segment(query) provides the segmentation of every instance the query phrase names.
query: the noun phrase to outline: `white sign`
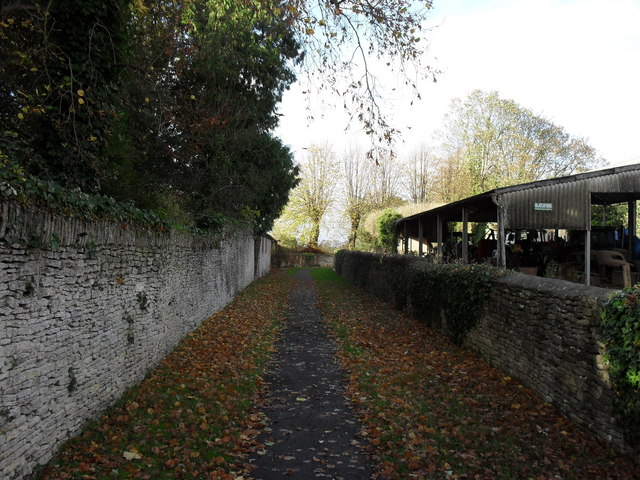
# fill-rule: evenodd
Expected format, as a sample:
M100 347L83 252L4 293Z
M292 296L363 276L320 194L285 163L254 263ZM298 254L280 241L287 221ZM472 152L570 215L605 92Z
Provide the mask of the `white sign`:
M540 203L536 202L534 205L534 210L537 211L552 211L552 203Z

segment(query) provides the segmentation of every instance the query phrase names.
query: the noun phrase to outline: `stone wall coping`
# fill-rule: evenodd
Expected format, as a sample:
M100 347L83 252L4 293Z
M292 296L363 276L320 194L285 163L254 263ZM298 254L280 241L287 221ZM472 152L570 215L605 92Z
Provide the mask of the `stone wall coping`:
M607 301L613 292L619 291L595 286L589 286L564 280L541 277L515 272L510 273L495 280L495 284L502 284L512 287L516 287L544 292L548 292L552 296L562 299L585 299L597 302L601 304Z
M10 201L2 201L0 205L0 241L17 245L27 243L34 234L38 234L45 250L55 234L59 247L87 247L92 241L94 245L177 246L191 248L216 248L221 240L238 235L246 235L248 228L229 227L221 234L197 234L170 229L161 231L135 224L106 219L88 219L73 217L68 217L33 206Z

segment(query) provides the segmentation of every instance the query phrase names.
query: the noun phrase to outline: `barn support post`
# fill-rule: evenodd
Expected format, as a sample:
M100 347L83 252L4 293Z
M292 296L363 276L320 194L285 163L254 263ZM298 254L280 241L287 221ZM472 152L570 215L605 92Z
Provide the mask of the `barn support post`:
M591 250L591 232L590 228L585 231L585 259L584 263L585 267L584 266L585 272L585 278L584 282L586 285L590 285L590 280L591 258L590 254Z
M637 227L636 223L637 213L637 204L635 200L628 201L628 223L629 241L628 248L629 256L629 260L633 259L633 241L636 235Z
M437 217L436 240L437 244L436 257L437 263L443 263L443 228L441 215L438 212Z
M421 218L419 218L418 221L418 243L419 241L418 249L418 253L419 257L423 257L423 226Z
M498 239L497 237L497 266L500 268L506 269L506 249L504 217L504 210L503 206L499 202L498 195L493 195L492 198L493 203L496 205L497 209Z
M409 253L408 244L407 225L407 221L403 222L403 252L405 255Z
M468 264L468 208L464 207L462 209L462 248L461 252L462 256L462 262L464 265Z

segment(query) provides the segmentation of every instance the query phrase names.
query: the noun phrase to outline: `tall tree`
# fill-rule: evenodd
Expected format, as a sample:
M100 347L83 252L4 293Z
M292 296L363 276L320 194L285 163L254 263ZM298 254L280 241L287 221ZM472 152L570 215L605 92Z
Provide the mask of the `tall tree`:
M274 226L274 234L277 238L281 236L289 238L295 237L302 243L314 247L318 247L321 223L328 210L335 202L335 193L339 172L339 167L334 153L329 146L325 145L314 145L310 147L304 161L300 166L300 184L290 192L288 203L283 213Z
M300 184L296 189L299 193L301 206L306 217L311 225L310 239L309 244L313 246L318 246L321 220L335 199L334 194L337 183L338 169L334 153L329 146L325 145L315 145L309 148L309 154L301 170L301 179Z
M404 187L411 203L418 204L427 203L430 199L434 173L434 165L435 161L433 156L426 145L421 145L418 149L412 152L409 156L405 165L404 177Z
M375 208L380 208L397 206L404 203L399 196L399 188L401 180L401 170L399 162L396 156L388 149L378 160L373 170L372 195L373 204Z
M442 140L442 154L449 170L459 161L465 174L471 181L471 185L465 196L502 186L533 181L544 178L566 175L587 170L603 163L594 150L584 139L572 137L557 125L510 100L500 98L497 92L484 92L476 89L465 100L455 99L447 116Z
M420 28L431 1L390 0L370 1L264 0L237 2L226 0L191 0L187 2L168 2L164 0L61 0L53 2L19 1L5 2L0 9L0 151L31 173L74 187L102 192L143 206L168 211L187 209L186 217L198 226L216 225L223 216L254 219L258 230L264 230L282 208L287 189L295 185L296 170L289 151L271 134L277 123L276 106L298 72L323 76L323 84L345 98L345 107L378 142L390 141L394 135L379 104L380 93L373 66L380 59L393 63L410 78L411 65L417 66L421 57Z
M228 2L224 0L195 0L188 2L167 2L163 0L120 0L112 2L64 0L43 4L36 2L14 2L11 9L3 8L0 29L1 97L8 102L8 113L0 116L1 150L31 173L73 187L97 190L123 200L132 200L142 207L170 210L177 204L190 211L191 220L199 227L216 226L224 216L252 219L257 230L266 230L285 204L288 190L295 184L296 171L291 154L271 133L277 122L276 108L284 90L294 81L293 64L300 52L295 33L284 17L280 2Z
M345 214L349 222L348 246L352 249L356 248L357 237L359 228L364 217L371 207L372 202L371 193L371 185L373 177L373 165L360 150L354 147L344 153L342 159L342 166L344 178L345 196Z

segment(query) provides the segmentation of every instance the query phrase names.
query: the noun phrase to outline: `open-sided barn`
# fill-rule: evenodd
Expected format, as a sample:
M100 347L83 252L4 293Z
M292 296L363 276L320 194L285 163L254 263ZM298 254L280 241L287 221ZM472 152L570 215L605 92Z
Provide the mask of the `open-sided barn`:
M634 241L637 229L637 201L640 197L640 164L635 164L495 189L399 220L395 227L404 240L404 253L410 252L410 243L417 242L417 253L423 255L435 243L435 254L438 261L443 259L443 248L451 233L449 227L453 221L462 224L459 253L462 262L469 261L469 222L491 222L497 224L493 246L497 265L506 268L508 264L508 255L513 249L507 247L512 241L516 244L522 233L527 232L530 241L532 232L550 232L544 240L551 242L559 239L559 231L571 232L574 252L579 247L583 253L579 259L585 263L582 271L593 272L590 262L598 260L593 255L592 242L598 227L592 226L592 211L594 204L607 206L624 203L627 208L627 236L622 232L618 232L619 250L626 249L626 261L634 262L638 256L634 249ZM584 282L590 284L591 275L584 275Z

